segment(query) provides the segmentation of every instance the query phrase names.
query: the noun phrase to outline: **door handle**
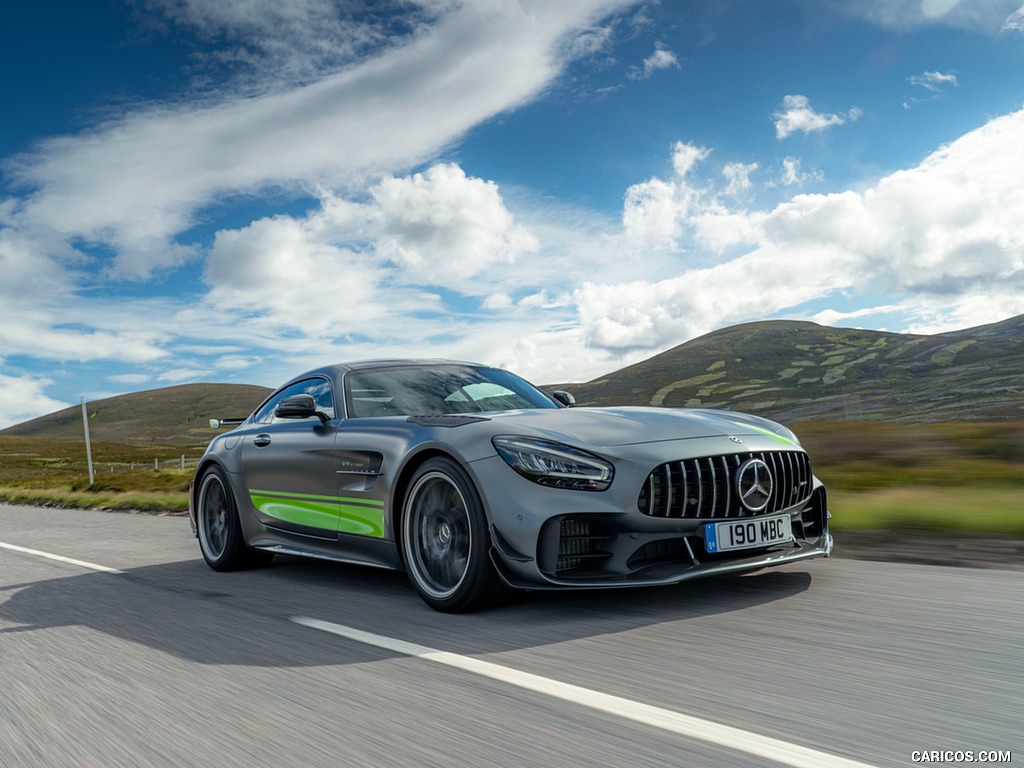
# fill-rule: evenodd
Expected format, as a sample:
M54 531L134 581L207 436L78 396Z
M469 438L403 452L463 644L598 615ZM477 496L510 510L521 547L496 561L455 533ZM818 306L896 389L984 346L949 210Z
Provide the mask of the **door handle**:
M253 443L256 447L265 447L271 444L271 436L267 434L260 434L254 438Z

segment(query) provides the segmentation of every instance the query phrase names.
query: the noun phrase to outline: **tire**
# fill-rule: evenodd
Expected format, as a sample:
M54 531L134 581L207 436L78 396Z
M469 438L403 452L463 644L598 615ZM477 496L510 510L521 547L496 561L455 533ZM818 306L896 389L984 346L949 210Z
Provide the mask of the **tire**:
M216 466L212 466L202 476L196 498L197 508L197 526L200 548L204 559L211 568L218 571L228 571L267 565L273 558L273 553L250 549L245 543L238 516L237 506L233 494L222 470Z
M402 554L410 581L423 600L435 610L453 613L477 610L495 602L505 589L490 559L490 541L486 519L480 497L468 475L457 463L445 457L435 457L426 461L412 476L403 507L402 528Z

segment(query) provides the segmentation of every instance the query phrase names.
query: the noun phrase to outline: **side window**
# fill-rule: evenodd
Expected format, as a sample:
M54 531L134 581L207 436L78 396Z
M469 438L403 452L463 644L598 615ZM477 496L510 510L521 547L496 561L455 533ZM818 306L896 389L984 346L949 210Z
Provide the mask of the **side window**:
M307 394L313 396L319 410L323 412L332 420L335 416L334 399L332 394L330 382L325 379L317 378L298 382L287 387L277 393L266 402L256 415L254 422L261 424L277 423L286 420L274 418L274 409L279 402L288 397L300 394Z

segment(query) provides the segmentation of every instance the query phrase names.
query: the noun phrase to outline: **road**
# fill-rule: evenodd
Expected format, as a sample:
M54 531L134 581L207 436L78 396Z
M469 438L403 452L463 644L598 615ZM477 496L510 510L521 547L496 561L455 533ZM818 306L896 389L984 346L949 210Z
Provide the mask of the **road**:
M1024 573L829 559L667 588L587 593L530 593L494 610L461 617L434 613L417 599L403 574L285 558L262 570L220 575L205 567L185 518L0 505L0 766L306 766L696 766L909 766L916 751L1003 751L1024 763Z

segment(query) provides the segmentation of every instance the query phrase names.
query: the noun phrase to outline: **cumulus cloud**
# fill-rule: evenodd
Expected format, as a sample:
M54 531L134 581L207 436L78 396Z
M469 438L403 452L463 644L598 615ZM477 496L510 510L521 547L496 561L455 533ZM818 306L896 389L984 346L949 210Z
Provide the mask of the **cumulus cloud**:
M349 200L325 191L319 208L303 217L281 216L263 218L243 228L217 232L204 277L211 290L198 306L179 314L178 320L187 327L200 327L218 313L229 312L237 321L238 331L269 345L275 337L302 334L307 345L325 341L331 343L372 338L426 336L450 330L450 320L430 320L445 309L432 285L466 296L478 296L487 310L512 306L512 298L493 290L502 277L513 277L519 257L536 252L538 241L528 229L514 221L495 183L467 176L457 164L438 164L412 176L388 177L372 187L366 200Z
M525 228L517 224L501 199L496 183L468 178L461 168L452 164L439 164L411 177L385 179L370 191L378 208L379 234L376 238L376 253L400 266L415 279L452 284L476 277L495 263L515 263L518 254L538 249L536 238Z
M859 108L853 108L844 114L817 113L810 105L809 99L802 95L788 95L784 97L781 109L773 113L776 135L779 140L785 139L792 134L799 131L805 134L821 131L833 126L842 125L849 121L857 120L861 114Z
M692 184L688 176L693 167L708 156L710 150L681 142L677 142L673 151L674 178L668 181L656 178L633 185L626 191L623 215L623 224L627 243L636 250L667 248L675 246L682 231L680 221L688 215L690 208L702 197L702 191Z
M645 223L640 236L656 231L682 249L682 239L711 246L747 244L742 253L726 261L706 267L685 269L669 279L584 284L575 292L582 338L590 348L627 354L669 346L718 327L764 317L845 291L872 292L897 297L902 314L943 330L996 320L1022 311L1024 288L1024 237L1016 223L1024 213L1024 192L1017 180L1024 171L1024 145L1018 139L1024 129L1023 111L995 119L931 155L916 167L890 174L865 190L823 195L799 195L771 210L748 212L724 208L716 195L686 196L668 193L693 188L685 175L643 182L643 190L659 189L662 194L633 197L630 216ZM695 155L706 160L706 149Z

